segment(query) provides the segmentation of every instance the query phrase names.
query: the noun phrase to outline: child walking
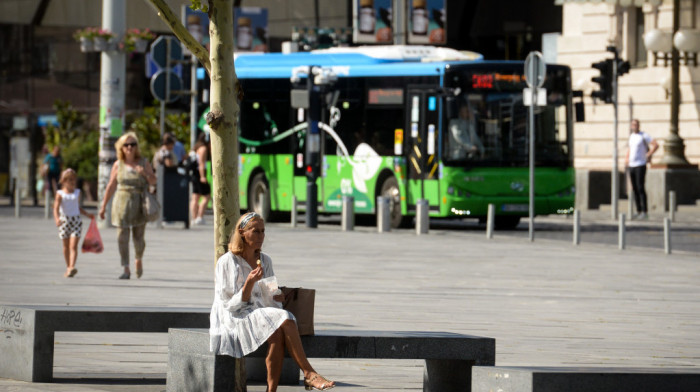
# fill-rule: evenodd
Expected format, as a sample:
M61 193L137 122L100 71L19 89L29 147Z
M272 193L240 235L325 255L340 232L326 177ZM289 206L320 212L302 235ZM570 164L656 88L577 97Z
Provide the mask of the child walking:
M78 243L81 237L82 225L81 214L93 219L94 215L87 212L79 205L80 195L80 190L76 189L77 177L75 170L69 168L62 172L59 180L61 188L57 193L54 205L53 212L56 225L59 229L59 237L63 242L63 250L66 267L66 271L63 277L73 277L78 271L75 267L77 256Z

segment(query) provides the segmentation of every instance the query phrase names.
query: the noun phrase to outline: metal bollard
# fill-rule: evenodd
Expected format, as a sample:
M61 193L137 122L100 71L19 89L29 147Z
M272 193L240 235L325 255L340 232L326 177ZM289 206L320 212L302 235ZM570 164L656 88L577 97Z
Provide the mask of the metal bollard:
M341 221L342 231L350 231L354 230L354 197L350 196L343 196L342 201L342 212Z
M296 196L292 196L291 215L291 227L294 228L297 226L297 200Z
M671 219L669 218L664 218L664 246L665 254L671 254Z
M495 220L495 205L491 203L489 205L488 203L487 216L487 226L486 235L488 239L492 239L493 237L494 228Z
M50 212L49 214L50 208L50 202L51 200L50 193L47 189L45 192L44 211L44 217L45 219L49 219L49 218Z
M619 232L618 245L620 250L624 250L625 248L625 214L620 214L619 217Z
M574 210L573 231L573 244L575 245L579 245L580 243L580 211L578 210Z
M674 191L670 191L669 194L669 215L671 222L675 222L676 202L676 192Z
M377 199L376 207L377 213L377 230L381 233L390 231L391 227L390 222L390 206L388 198L379 196Z
M20 218L21 216L21 210L20 206L21 202L20 191L17 179L15 179L14 182L14 194L15 214L15 218Z
M428 200L424 199L418 199L416 205L416 235L427 234L429 231L429 207Z

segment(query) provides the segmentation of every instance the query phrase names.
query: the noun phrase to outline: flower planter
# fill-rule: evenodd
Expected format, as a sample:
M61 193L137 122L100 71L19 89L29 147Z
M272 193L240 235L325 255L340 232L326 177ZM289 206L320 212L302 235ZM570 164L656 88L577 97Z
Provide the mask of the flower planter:
M144 39L139 39L135 41L134 42L134 52L139 53L145 53L147 49L148 45L148 41Z
M101 37L98 37L93 40L94 44L94 47L95 51L100 51L98 52L106 51L108 47L108 43L106 39Z
M82 52L94 52L95 50L94 46L94 42L92 39L85 37L81 37L80 40L80 48Z

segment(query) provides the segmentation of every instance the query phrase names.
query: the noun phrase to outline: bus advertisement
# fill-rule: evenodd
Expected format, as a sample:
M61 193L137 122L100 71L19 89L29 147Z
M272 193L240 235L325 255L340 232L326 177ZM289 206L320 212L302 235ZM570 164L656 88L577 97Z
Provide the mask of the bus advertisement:
M376 214L377 196L390 198L391 227L408 226L415 215L417 200L427 199L430 217L485 219L489 203L495 204L497 228L513 228L528 212L528 164L527 109L523 104L523 90L526 86L522 61L486 61L479 54L425 46L376 46L352 48L336 48L302 53L282 54L236 55L236 72L244 92L240 108L239 136L240 148L239 174L241 207L256 211L268 219L292 211L293 199L302 210L306 199L305 152L308 111L291 107L293 91L306 88L306 79L291 78L300 65L322 67L336 76L335 81L323 96L320 176L317 181L319 214L341 214L343 196L353 196L356 214ZM547 105L535 109L535 215L569 213L573 211L575 177L573 165L573 114L570 68L560 65L548 65L544 87L547 93Z

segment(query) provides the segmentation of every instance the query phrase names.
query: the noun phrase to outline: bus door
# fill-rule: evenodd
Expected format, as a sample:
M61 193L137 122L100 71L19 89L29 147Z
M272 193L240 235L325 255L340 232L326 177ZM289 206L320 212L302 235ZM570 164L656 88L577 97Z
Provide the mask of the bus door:
M438 156L439 142L438 138L439 132L439 106L440 96L435 87L408 86L407 90L406 109L406 134L405 153L408 169L407 184L407 193L406 197L408 210L415 211L417 199L424 199L428 200L430 211L439 211L439 165Z

